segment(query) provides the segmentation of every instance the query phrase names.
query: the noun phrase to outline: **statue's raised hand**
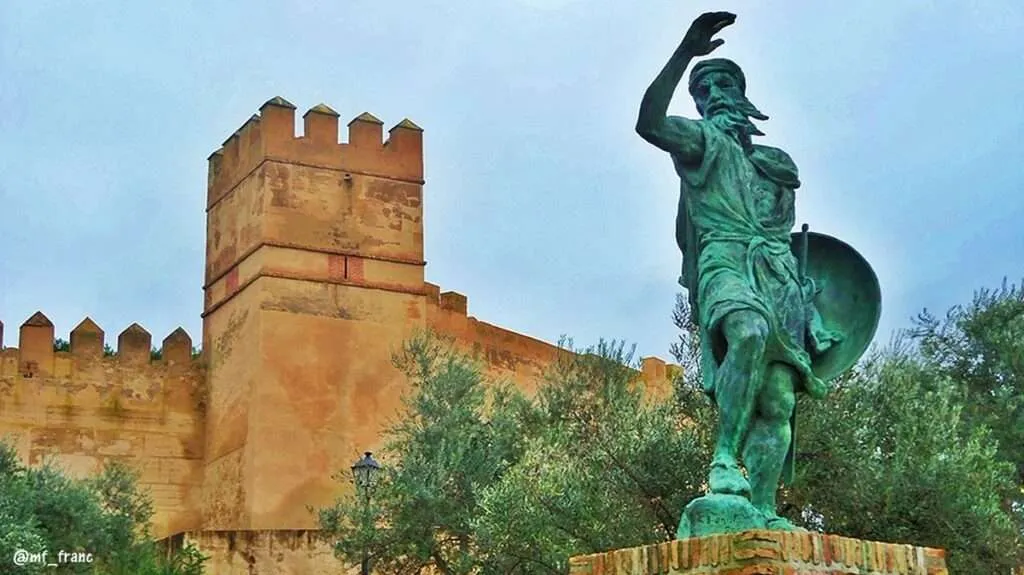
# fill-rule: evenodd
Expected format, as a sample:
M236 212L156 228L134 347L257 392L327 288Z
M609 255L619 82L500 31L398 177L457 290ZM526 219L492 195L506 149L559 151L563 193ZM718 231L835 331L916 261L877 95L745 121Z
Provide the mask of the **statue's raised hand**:
M736 15L728 12L709 12L701 15L692 23L682 42L687 51L696 56L703 56L709 54L725 42L721 39L713 39L714 35L727 26L735 23Z

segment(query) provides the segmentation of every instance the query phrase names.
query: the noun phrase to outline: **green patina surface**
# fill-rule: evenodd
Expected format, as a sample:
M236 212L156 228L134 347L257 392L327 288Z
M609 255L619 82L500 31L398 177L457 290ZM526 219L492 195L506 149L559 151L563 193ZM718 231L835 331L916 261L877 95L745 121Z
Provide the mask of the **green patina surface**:
M704 388L720 410L720 427L709 478L710 494L688 504L676 535L681 538L755 528L790 529L794 526L776 514L775 495L782 477L792 478L796 394L803 392L820 399L828 392L828 381L854 365L871 341L879 318L880 296L876 277L867 262L843 242L822 234L794 233L796 191L800 185L797 167L786 151L753 143L752 137L764 135L751 120L768 120L747 98L745 77L739 66L727 59L707 59L693 66L687 86L703 119L695 120L667 115L668 104L692 59L709 54L724 42L713 35L736 20L734 14L720 12L703 14L694 21L677 50L644 95L636 130L645 140L670 154L681 182L676 238L684 257L680 283L688 290L693 316L702 329Z

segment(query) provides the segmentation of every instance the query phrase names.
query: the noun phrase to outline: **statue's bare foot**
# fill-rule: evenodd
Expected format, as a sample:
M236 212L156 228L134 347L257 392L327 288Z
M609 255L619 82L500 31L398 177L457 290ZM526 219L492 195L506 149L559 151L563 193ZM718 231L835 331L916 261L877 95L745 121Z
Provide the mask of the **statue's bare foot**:
M795 525L785 518L778 515L773 507L763 506L757 506L758 510L765 519L767 529L771 530L790 531L807 531Z
M769 530L792 531L806 531L806 530L796 526L786 519L773 513L769 514L763 513L766 518L766 526Z
M744 496L749 498L750 494L750 485L747 479L743 475L738 466L735 462L723 462L721 461L712 463L709 478L709 484L711 492L717 494L727 494Z

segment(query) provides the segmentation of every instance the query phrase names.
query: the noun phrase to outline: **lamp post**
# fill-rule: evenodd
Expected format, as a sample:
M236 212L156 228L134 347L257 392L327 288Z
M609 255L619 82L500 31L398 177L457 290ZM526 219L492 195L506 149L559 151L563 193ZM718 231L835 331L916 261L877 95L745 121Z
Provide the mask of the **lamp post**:
M362 458L357 461L351 468L357 492L363 501L364 511L364 521L369 522L369 503L378 473L382 467L372 457L372 452L367 451ZM368 551L364 548L361 570L361 575L369 575L369 560Z

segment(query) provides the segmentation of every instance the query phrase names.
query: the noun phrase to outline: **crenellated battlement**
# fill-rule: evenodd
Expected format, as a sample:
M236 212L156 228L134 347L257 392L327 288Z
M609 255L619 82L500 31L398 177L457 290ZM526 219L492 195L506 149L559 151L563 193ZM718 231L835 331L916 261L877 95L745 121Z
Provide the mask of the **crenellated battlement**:
M423 184L422 129L408 119L403 120L389 130L387 141L383 136L383 122L369 113L361 114L348 123L347 142L339 141L339 114L325 104L314 106L303 115L303 135L295 135L295 106L280 96L269 100L233 134L209 158L208 189L208 209L212 207L252 171L265 161L277 161L387 178Z
M428 305L435 306L462 316L468 315L468 298L463 294L458 292L452 291L441 292L440 286L428 282L424 282L425 289Z
M191 337L180 327L163 339L161 348L153 350L151 333L135 322L118 335L116 348L108 347L105 342L105 332L91 319L86 317L70 333L70 344L67 350L58 350L53 323L41 312L36 312L20 326L17 346L3 349L0 353L0 377L18 377L26 379L45 377L67 378L98 371L96 366L117 367L131 367L142 372L151 371L153 375L171 370L176 371L195 369L199 362L199 357L193 357ZM3 324L0 322L0 342L3 336Z

